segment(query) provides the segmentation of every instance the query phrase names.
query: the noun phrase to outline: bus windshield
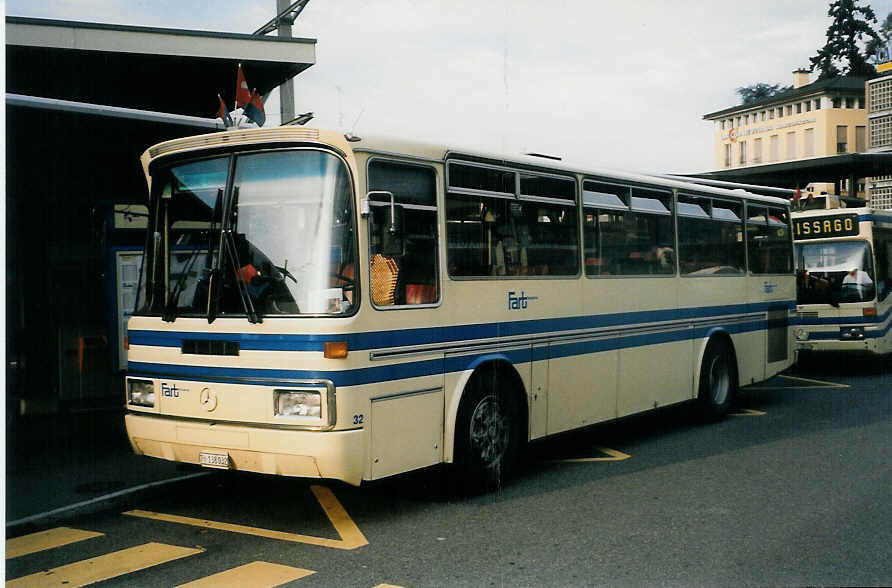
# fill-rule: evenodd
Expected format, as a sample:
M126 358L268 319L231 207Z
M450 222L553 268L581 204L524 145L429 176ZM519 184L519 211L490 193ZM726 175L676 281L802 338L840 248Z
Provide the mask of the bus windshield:
M870 245L864 241L839 241L835 242L795 244L798 272L797 298L800 304L820 303L831 304L872 301L875 296L874 275Z
M267 315L348 314L353 306L353 268L355 261L355 238L351 183L345 165L333 154L310 150L290 150L226 156L175 164L154 173L150 225L136 313L163 315L166 321L181 316L223 316L244 315L254 322Z

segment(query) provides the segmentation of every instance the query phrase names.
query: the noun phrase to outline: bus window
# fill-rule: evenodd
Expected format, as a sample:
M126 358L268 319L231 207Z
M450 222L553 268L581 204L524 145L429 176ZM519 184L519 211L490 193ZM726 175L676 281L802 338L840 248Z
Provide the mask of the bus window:
M875 277L871 259L870 245L866 240L813 243L796 243L798 266L802 273L798 289L798 300L799 304L862 302L873 300L875 295Z
M743 274L745 266L745 256L743 238L742 210L740 204L721 201L714 201L710 198L692 195L679 195L678 202L679 264L682 275L693 276L726 275Z
M391 191L396 203L403 207L403 244L401 253L386 255L384 246L386 221L390 212L390 201L381 197L373 198L371 203L370 228L370 259L372 299L376 306L411 305L433 304L439 300L437 264L437 232L436 177L433 168L428 166L374 159L369 163L368 178L369 191Z
M747 249L750 272L754 274L779 274L791 272L793 266L790 247L790 225L788 213L784 209L747 205Z
M676 271L673 251L674 241L670 209L671 193L638 188L623 187L624 192L615 191L616 186L586 181L584 185L585 209L584 236L586 245L586 275L591 276L607 276L671 275ZM616 204L629 202L631 210L612 210L595 206Z
M482 193L489 188L505 189L511 182L504 178L498 186L491 181L491 174L467 172L471 166L450 164L450 191L447 195L447 256L450 275L456 277L513 276L575 276L578 272L578 234L575 201L576 182L571 179L521 173L520 188L524 195L508 197L501 192ZM454 190L457 169L462 169L459 190ZM472 183L475 178L482 179L480 184Z
M892 288L890 281L892 278L892 230L874 228L873 233L876 261L876 279L877 299L881 301L885 300Z

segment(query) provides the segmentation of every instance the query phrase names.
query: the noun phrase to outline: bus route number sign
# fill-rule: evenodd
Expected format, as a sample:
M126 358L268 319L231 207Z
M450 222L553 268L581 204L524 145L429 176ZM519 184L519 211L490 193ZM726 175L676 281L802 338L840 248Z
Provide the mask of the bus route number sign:
M851 236L856 236L859 232L858 218L857 214L825 216L793 219L794 240L799 240Z

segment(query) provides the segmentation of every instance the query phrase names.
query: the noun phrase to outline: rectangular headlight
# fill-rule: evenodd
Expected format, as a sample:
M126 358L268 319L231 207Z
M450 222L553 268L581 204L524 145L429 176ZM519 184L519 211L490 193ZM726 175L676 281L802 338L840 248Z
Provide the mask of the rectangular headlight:
M322 403L321 391L309 390L274 390L275 400L275 415L286 417L305 417L321 419Z
M154 387L153 382L149 380L131 379L127 379L128 403L135 405L149 407L154 407L155 400Z

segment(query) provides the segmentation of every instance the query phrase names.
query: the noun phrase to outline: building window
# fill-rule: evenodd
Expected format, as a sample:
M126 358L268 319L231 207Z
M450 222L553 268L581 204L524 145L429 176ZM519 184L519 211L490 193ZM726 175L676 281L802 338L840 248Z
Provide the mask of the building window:
M868 104L870 113L874 113L892 108L892 79L884 79L884 80L870 83L869 88L869 100Z
M761 116L761 120L764 121L766 120L767 115L766 111L762 111Z
M747 160L746 153L746 149L747 145L745 141L741 141L739 144L740 148L740 159L739 163L742 165L745 165Z
M840 125L836 127L837 131L837 153L847 153L847 126Z
M725 164L724 162L725 167L730 167L732 159L732 147L730 143L724 145L725 151Z
M881 147L886 147L892 145L892 115L889 115L881 117L873 118L868 121L870 131L869 135L870 139L870 148L875 149Z
M778 107L777 110L777 114L778 118L782 118L784 116L783 111L783 107Z
M814 109L816 110L820 110L821 108L821 99L819 98L814 100Z
M792 114L792 105L786 105L786 114L787 116L791 116Z
M805 104L805 110L806 112L810 112L812 107L812 103L811 101L807 101L803 104Z
M779 135L772 135L770 138L770 161L778 161L779 157Z
M797 103L796 106L796 113L798 114L802 113L802 103Z
M775 117L775 111L774 109L770 109L768 113L770 121L771 119L772 121Z
M862 97L858 97L857 100L857 108L860 109L864 109L864 98Z
M804 130L804 151L803 155L806 157L813 156L815 155L814 150L814 128L809 128Z
M856 152L862 152L866 151L866 126L856 126Z
M835 109L840 108L842 103L841 98L837 96L832 99L832 107Z
M796 155L795 142L796 136L796 132L788 132L786 136L786 159L790 160L795 159Z
M744 125L749 125L749 116L748 114L744 116Z
M850 109L854 108L855 106L855 98L850 96L845 98L845 108Z
M759 138L754 139L754 144L753 163L762 163L762 140L763 139Z

